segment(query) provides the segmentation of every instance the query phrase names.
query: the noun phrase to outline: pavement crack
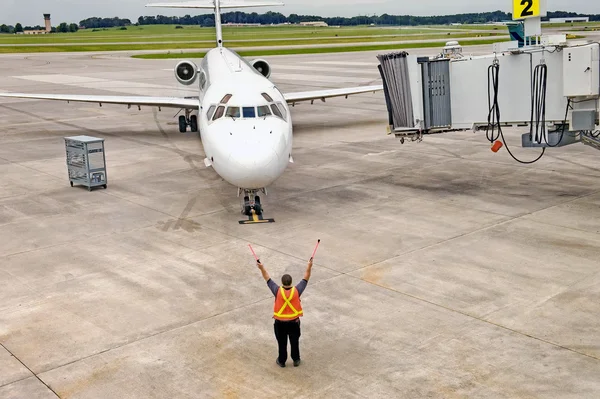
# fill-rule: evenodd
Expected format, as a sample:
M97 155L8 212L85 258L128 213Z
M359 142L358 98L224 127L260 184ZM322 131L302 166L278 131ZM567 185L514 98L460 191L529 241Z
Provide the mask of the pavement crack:
M413 299L445 310L454 313L464 316L477 321L503 329L512 333L520 335L570 352L589 358L600 361L600 357L589 354L570 348L567 346L538 337L528 333L514 329L481 317L447 306L401 291L372 282L364 280L358 277L352 275L346 274L349 277L357 279L364 282L378 287Z
M60 398L60 396L45 382L30 368L19 358L4 345L5 344L0 343L0 346L14 358L25 368L41 383L49 390L58 398ZM19 381L15 381L12 383L17 382ZM18 380L20 381L24 380L23 378L22 380Z

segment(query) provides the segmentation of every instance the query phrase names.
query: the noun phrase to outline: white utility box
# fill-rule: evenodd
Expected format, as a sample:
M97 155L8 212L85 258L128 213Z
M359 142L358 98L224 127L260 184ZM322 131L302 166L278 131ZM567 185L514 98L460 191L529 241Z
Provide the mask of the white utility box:
M600 95L600 45L595 43L594 44L584 45L576 47L568 47L563 49L563 77L564 97L575 97L596 96Z

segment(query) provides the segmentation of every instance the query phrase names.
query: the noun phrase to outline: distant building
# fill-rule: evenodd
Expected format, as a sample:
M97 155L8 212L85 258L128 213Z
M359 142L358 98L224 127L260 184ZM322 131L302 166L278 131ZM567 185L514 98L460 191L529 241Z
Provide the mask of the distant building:
M589 17L569 17L565 18L551 18L549 19L549 23L564 23L585 22L589 22Z
M50 16L51 18L51 14L43 14L44 18L45 25L45 29L43 30L25 30L22 34L29 35L35 35L46 34L51 33L52 29L51 22Z
M222 24L225 26L234 27L258 27L262 25L259 23L233 23L229 22L231 23Z
M51 14L43 14L45 22L45 30L47 33L51 33L52 29L51 22Z
M326 22L322 21L316 21L312 22L300 22L300 26L320 27L328 27L328 25Z

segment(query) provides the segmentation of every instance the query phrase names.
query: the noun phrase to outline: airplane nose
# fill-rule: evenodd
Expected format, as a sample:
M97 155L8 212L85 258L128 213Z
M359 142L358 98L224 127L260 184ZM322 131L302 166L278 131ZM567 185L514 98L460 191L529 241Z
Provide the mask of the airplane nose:
M260 143L254 144L246 142L243 146L231 151L229 159L243 169L251 170L268 168L278 161L278 155L272 146L262 145Z
M279 154L280 150L277 143L271 140L244 140L241 144L232 149L229 158L229 162L235 166L236 183L239 187L255 189L266 187L275 181L279 176L287 163L287 159L283 163L281 157L284 154Z

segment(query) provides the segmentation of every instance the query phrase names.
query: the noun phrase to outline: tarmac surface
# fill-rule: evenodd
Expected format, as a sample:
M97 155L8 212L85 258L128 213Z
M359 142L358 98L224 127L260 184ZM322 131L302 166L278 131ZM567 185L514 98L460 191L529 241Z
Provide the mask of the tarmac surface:
M174 111L19 100L0 100L0 398L228 398L285 395L310 398L393 397L402 398L600 398L600 152L580 144L555 150L534 166L516 165L504 150L493 155L482 133L464 132L427 136L423 142L403 144L385 133L387 117L382 93L295 106L295 161L263 198L267 216L277 219L275 224L239 226L240 205L236 190L203 165L203 150L196 134L178 134ZM145 61L109 55L79 53L0 56L0 90L77 94L190 95L194 92L178 88L171 69L177 61ZM274 80L284 92L377 83L376 52L270 57ZM300 367L279 369L271 316L273 299L247 248L250 242L275 280L287 272L300 279L317 238L322 240L308 289L304 292ZM109 189L92 191L68 185L63 137L82 134L106 138ZM537 150L514 148L521 157L535 157ZM508 131L516 144L520 130Z

